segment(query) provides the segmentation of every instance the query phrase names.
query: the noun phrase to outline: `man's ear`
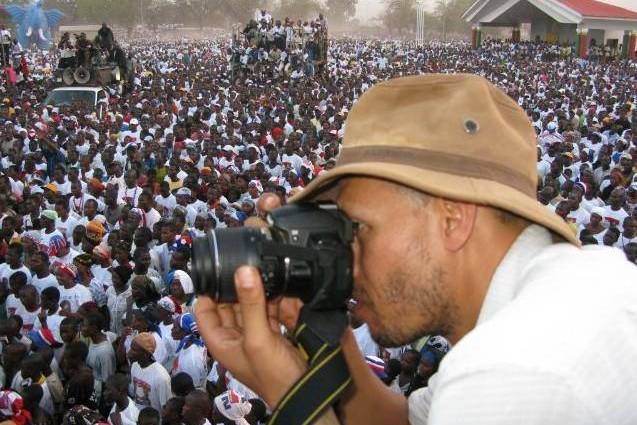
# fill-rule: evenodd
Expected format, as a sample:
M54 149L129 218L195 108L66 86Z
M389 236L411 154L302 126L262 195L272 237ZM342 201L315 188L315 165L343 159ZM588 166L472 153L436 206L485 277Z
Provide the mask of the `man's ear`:
M462 249L473 233L476 220L478 207L475 204L453 201L442 198L439 201L444 247L449 251L456 252Z

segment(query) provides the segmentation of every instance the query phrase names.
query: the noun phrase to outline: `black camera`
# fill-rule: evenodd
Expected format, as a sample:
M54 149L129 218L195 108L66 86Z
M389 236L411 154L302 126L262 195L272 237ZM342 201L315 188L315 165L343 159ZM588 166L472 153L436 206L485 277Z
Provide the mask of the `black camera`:
M280 296L299 297L311 310L342 310L351 296L352 286L352 256L351 245L354 235L355 224L333 204L306 204L288 205L275 210L268 215L269 228L239 228L217 229L193 241L192 252L192 276L196 293L209 296L219 303L232 303L237 301L234 282L234 271L243 264L259 268L268 300Z

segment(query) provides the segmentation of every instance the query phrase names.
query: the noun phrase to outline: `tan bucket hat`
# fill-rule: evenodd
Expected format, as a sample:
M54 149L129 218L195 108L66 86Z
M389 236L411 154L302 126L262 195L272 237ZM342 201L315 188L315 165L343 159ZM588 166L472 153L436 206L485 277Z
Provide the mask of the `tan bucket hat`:
M536 135L526 114L513 100L482 77L468 74L429 74L396 79L381 83L368 90L353 107L347 120L342 150L335 168L317 177L303 191L293 198L293 202L323 199L339 179L352 175L375 177L395 182L440 197L496 207L508 211L545 227L572 243L579 244L575 234L563 220L537 201Z

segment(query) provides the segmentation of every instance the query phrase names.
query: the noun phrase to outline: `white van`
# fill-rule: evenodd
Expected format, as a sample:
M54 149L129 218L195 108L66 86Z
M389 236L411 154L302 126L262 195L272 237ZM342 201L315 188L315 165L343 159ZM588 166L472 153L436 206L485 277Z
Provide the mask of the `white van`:
M96 112L98 118L102 119L105 113L107 112L109 96L108 92L103 87L76 86L60 87L51 91L43 104L56 106L71 105L77 102L83 102L91 106L94 112ZM100 100L105 98L106 102Z

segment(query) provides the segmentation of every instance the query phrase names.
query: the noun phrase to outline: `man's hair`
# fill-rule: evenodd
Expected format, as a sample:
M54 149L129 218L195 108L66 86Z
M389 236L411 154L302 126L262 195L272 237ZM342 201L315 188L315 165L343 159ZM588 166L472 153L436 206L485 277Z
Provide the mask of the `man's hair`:
M94 326L96 328L100 331L104 330L105 324L105 319L101 313L97 311L93 311L88 313L84 319L86 324L90 326Z
M171 382L171 387L172 391L176 396L181 397L185 397L193 391L195 390L193 380L191 376L184 372L181 372L172 377Z
M19 271L12 274L9 279L9 282L21 285L26 285L27 281L27 277L25 273L21 271Z
M23 247L22 243L18 242L11 242L8 248L13 251L17 251L17 253L20 257L23 253Z
M38 256L43 261L41 262L47 263L50 261L49 256L46 252L38 250L32 254L32 257Z
M73 327L74 330L77 331L79 330L79 320L73 317L66 317L61 321L60 326L60 327L65 326Z
M128 386L131 380L125 374L117 373L109 377L106 384L111 386L117 390L122 392L126 392L128 390Z
M52 286L46 288L42 291L41 296L51 300L57 303L60 299L60 293L58 288ZM65 318L62 322L67 319L71 319L69 318Z
M151 407L145 407L139 412L138 419L138 423L142 422L142 420L147 421L154 421L157 423L161 422L160 421L160 415L158 411Z
M67 345L64 349L64 355L72 359L78 361L85 362L88 355L88 346L84 342L80 341L73 341Z

